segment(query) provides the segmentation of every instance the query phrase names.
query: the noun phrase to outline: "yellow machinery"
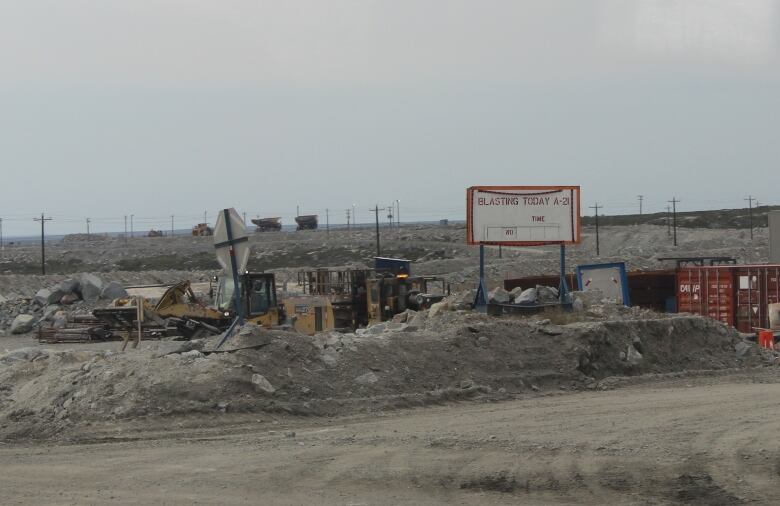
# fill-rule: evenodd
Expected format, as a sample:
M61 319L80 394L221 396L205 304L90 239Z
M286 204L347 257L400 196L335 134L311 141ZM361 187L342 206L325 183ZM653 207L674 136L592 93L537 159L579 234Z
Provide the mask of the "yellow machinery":
M324 297L330 301L335 317L334 322L335 328L348 329L389 320L395 315L409 309L418 310L428 308L432 304L441 300L446 294L445 281L439 278L422 276L408 276L408 269L399 269L396 273L389 270L355 269L339 270L320 269L313 271L299 271L298 283L306 294Z
M311 295L286 299L281 306L277 300L275 277L271 273L244 273L239 278L242 302L245 306L246 321L267 327L272 327L284 324L292 325L299 332L312 335L316 332L335 329L335 323L332 306L329 300L325 297ZM230 278L224 276L220 281L215 304L218 311L229 321L235 317L234 284Z
M213 229L206 223L200 223L192 227L192 236L213 236Z

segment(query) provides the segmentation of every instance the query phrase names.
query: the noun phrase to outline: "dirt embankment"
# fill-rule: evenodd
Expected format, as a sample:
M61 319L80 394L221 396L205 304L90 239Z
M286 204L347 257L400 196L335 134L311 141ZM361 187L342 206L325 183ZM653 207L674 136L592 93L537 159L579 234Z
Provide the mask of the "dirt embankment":
M337 415L435 403L479 396L501 399L523 392L601 388L606 377L727 368L765 363L767 359L741 340L738 334L714 321L696 317L562 324L511 319L494 319L481 314L445 312L416 329L412 327L372 334L325 334L314 337L247 327L231 347L244 349L215 353L207 352L214 344L162 342L153 349L123 352L20 349L0 357L0 436L7 438L38 438L59 435L76 425L106 420L193 413L247 412L272 412L311 416Z

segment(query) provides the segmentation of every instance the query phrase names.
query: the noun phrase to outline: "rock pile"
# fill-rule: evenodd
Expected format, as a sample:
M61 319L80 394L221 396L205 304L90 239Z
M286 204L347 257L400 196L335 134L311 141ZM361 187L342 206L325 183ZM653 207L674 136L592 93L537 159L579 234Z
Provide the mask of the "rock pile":
M99 277L93 274L83 274L75 278L68 278L56 285L38 290L33 297L20 297L10 300L0 299L0 336L6 332L13 334L23 334L31 332L45 322L57 326L64 325L67 320L67 312L86 313L95 305L102 301L106 303L117 298L126 297L127 293L120 283L114 281L107 283Z

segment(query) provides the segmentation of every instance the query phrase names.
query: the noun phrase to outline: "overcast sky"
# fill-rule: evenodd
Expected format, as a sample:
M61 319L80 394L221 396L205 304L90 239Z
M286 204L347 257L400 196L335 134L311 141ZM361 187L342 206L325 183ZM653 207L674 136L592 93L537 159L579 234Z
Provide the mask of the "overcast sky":
M646 210L658 211L675 195L682 210L741 206L748 194L775 205L780 178L780 2L771 0L439 0L245 0L0 0L0 211L6 235L36 233L32 216L43 211L52 215L51 233L83 231L85 217L91 217L96 231L121 229L122 216L135 214L136 230L169 226L171 213L177 216L177 227L189 227L207 210L211 222L217 209L232 206L251 215L283 216L289 224L298 204L302 213L331 213L331 222L344 222L345 209L356 203L359 222L372 219L367 207L400 199L401 219L464 219L465 187L478 184L581 184L585 206L599 200L608 215L636 211L636 195L645 194Z

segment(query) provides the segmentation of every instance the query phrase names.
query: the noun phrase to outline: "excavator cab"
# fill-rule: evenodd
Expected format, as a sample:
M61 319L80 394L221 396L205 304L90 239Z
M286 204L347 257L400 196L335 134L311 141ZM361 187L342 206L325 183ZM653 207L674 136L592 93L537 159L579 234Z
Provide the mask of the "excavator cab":
M265 273L245 273L239 277L239 289L242 295L242 303L245 309L246 321L267 327L279 325L281 319L277 300L275 278L273 274ZM227 317L231 317L235 312L235 287L232 277L225 276L220 279L215 305Z

